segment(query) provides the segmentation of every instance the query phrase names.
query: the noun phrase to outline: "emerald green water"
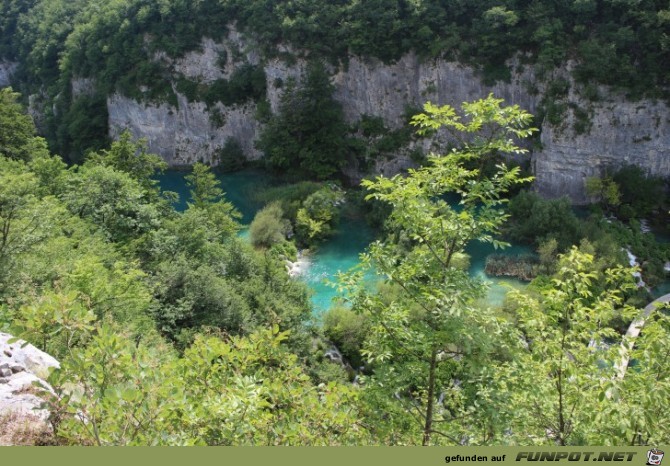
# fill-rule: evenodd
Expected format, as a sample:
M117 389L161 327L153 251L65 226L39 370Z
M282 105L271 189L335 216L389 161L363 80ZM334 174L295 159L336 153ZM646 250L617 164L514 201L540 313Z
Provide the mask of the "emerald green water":
M336 274L341 271L346 271L359 264L359 256L374 239L374 233L363 218L342 217L337 233L307 257L310 263L306 272L301 277L313 291L312 302L316 314L320 313L327 309L337 295L337 290L326 283L335 280ZM226 199L233 203L242 215L241 223L247 225L252 221L256 212L264 206L255 201L253 192L282 183L263 171L252 170L246 170L238 172L217 175L226 194ZM494 251L493 246L474 243L466 249L471 257L470 273L492 283L485 301L491 305L498 305L502 303L509 286L518 288L524 286L521 281L510 279L499 279L488 277L484 272L486 256ZM184 179L186 172L176 171L169 171L158 178L161 189L178 193L180 198L176 206L179 211L185 209L190 194ZM531 252L529 248L522 246L514 246L503 251L512 254L519 254ZM246 229L239 234L245 238L248 233ZM375 278L369 275L368 280L372 284Z
M359 262L359 256L374 239L374 234L372 230L363 219L342 218L338 230L335 235L319 247L310 259L310 266L302 277L313 291L312 301L316 314L328 309L338 294L336 289L327 283L335 281L337 272L345 272L356 266ZM367 281L372 284L375 276L371 273L366 276Z
M253 219L256 213L263 205L254 200L253 192L280 184L280 181L265 172L256 170L245 170L240 172L219 174L217 176L225 193L225 198L233 204L242 215L240 222L247 226ZM186 205L190 198L189 191L184 178L188 172L173 170L169 170L157 178L162 190L176 192L179 196L179 201L175 206L178 211L186 210Z

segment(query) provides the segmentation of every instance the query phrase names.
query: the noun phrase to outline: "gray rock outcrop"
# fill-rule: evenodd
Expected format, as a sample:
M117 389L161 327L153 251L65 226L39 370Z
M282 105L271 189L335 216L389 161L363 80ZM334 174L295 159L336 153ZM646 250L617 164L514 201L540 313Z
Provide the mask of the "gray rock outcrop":
M664 104L647 100L632 103L619 96L610 96L608 100L593 106L589 117L591 128L586 134L576 134L571 124L574 117L570 112L564 128L543 124L541 136L542 150L532 154L537 190L546 197L557 197L567 194L577 203L586 203L588 200L584 192L584 182L587 177L600 176L606 172L627 165L638 165L650 175L665 177L670 175L670 109Z
M11 84L11 77L17 67L17 63L12 62L0 61L0 88L8 86Z
M239 143L247 158L251 160L259 158L262 154L253 146L261 127L254 117L255 105L249 104L227 109L220 104L216 105L224 116L223 124L219 126L213 122L212 114L206 110L206 105L201 102L189 102L185 96L177 93L179 107L175 108L168 104L144 104L118 94L111 95L107 100L111 138L114 138L125 129L129 129L135 138L146 138L149 150L162 156L169 165L174 166L190 165L199 161L213 164L217 164L217 154L225 145L229 139L234 139Z
M38 396L41 390L53 391L49 384L45 381L51 369L61 367L56 359L21 340L14 341L11 335L4 333L0 333L0 445L15 443L15 439L18 434L24 436L39 435L48 430L47 420L49 413L41 407L43 400Z

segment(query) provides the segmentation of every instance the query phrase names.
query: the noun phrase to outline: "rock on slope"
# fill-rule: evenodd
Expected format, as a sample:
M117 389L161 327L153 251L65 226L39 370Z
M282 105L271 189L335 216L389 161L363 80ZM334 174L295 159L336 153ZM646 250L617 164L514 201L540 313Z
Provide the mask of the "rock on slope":
M5 333L0 333L0 445L23 444L33 444L44 440L44 434L48 435L49 427L47 422L48 412L41 408L42 400L38 397L39 389L36 384L40 385L48 390L53 390L45 380L48 376L51 369L60 367L59 362L51 356L41 351L35 347L21 340L13 341L14 337Z

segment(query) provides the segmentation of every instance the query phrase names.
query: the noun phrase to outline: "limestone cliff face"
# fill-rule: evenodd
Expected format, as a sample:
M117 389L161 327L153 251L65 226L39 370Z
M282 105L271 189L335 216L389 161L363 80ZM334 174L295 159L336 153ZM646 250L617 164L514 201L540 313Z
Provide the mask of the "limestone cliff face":
M389 127L396 128L406 125L406 112L408 108L421 108L427 100L440 105L448 104L458 107L463 102L482 98L491 93L511 104L517 104L528 111L535 112L539 99L527 91L527 83L533 81L532 69L526 68L514 75L510 83L499 83L493 86L485 86L472 68L457 63L440 60L426 62L422 61L414 54L408 54L394 64L386 65L376 60L365 60L358 57L352 57L346 70L342 70L333 77L336 87L335 98L342 103L348 122L355 122L364 114L382 116ZM375 172L389 176L415 165L406 153L400 153L396 158L376 161ZM446 142L442 136L432 140L426 140L415 142L425 151L439 152Z
M260 127L254 117L255 105L247 105L230 108L225 108L219 104L224 120L222 125L218 126L212 120L211 113L206 110L206 104L199 102L190 102L182 95L177 93L179 106L175 107L168 104L143 104L115 93L107 99L111 137L115 137L125 128L130 129L134 136L146 138L151 151L160 155L172 166L190 165L199 161L216 164L217 153L222 149L229 138L237 140L249 159L257 159L261 154L253 147Z
M670 110L665 104L645 100L637 102L627 101L620 97L612 97L592 107L590 117L591 130L584 134L576 134L571 127L572 114L568 114L567 127L562 128L546 124L542 125L541 141L542 150L532 155L537 189L545 197L557 197L568 194L576 204L588 201L584 193L584 180L588 177L601 175L608 170L626 165L637 165L651 175L666 177L670 175Z
M580 97L571 82L570 93L562 100L568 109L561 124L553 125L546 121L535 122L541 129L541 148L532 154L538 192L548 197L568 195L577 203L586 202L583 186L585 177L601 174L606 169L634 163L654 175L670 175L670 109L663 103L647 101L631 102L602 90L601 95L608 96L593 104ZM532 67L513 64L511 81L487 87L471 68L443 60L423 61L409 53L395 63L387 65L378 61L351 57L346 68L334 71L335 97L343 106L347 121L354 122L364 114L382 116L392 129L404 125L406 107L419 107L426 101L457 106L464 102L484 97L490 93L534 113L538 110L545 86L535 76ZM250 160L262 156L254 146L262 126L254 119L256 104L228 107L218 104L216 124L203 103L189 101L178 93L178 107L165 104L143 104L119 95L109 96L110 131L113 137L123 128L129 128L135 136L147 138L151 150L160 154L172 165L190 164L199 160L216 163L216 154L229 138L237 140ZM204 38L201 49L173 62L162 56L157 57L179 74L204 83L228 77L239 63L260 64L260 57L238 32L234 31L221 44ZM263 63L267 81L267 99L276 111L282 90L276 82L300 77L305 62L299 58L290 64L275 58ZM412 165L410 158L401 154L396 158L379 161L374 169L390 176ZM592 124L586 134L576 134L573 128L575 117L571 108L585 108ZM440 149L436 141L419 142L423 149ZM569 67L561 73L570 81Z
M524 82L533 80L530 68L516 76L512 83L487 87L477 78L473 69L446 61L422 62L412 53L391 65L385 65L377 61L351 57L346 69L334 70L335 98L342 104L347 122L355 122L364 114L382 116L390 127L397 128L405 124L405 112L408 107L419 107L428 100L438 103L457 105L464 101L480 98L491 92L534 112L538 98L526 92ZM178 105L142 103L117 94L108 97L110 136L115 137L126 127L137 137L146 137L150 150L159 154L172 166L187 165L199 161L216 163L216 155L228 139L234 139L240 144L247 158L253 160L263 156L254 145L262 128L255 118L256 104L228 107L218 104L215 111L224 118L213 118L213 112L200 102L191 102L176 91ZM175 73L206 85L218 79L229 78L236 67L243 63L260 64L260 58L238 33L233 30L226 41L219 43L204 38L200 49L172 62L164 55L155 57ZM273 111L277 111L282 91L277 82L286 82L290 79L299 80L306 63L299 58L290 64L275 58L263 63L266 78L267 98ZM413 165L408 156L401 154L396 158L377 161L376 172L392 175ZM431 145L429 140L420 143L427 151ZM222 63L221 56L228 58ZM84 87L77 82L76 88Z
M11 77L15 70L17 66L17 64L13 62L0 61L0 88L3 87L9 86L10 84Z
M335 96L344 106L345 114L350 121L354 121L364 114L383 116L391 126L396 127L404 124L404 114L407 106L420 107L427 101L439 104L459 105L463 102L486 97L490 92L499 97L533 112L537 105L537 98L533 96L525 89L524 82L534 79L530 67L516 74L510 83L501 83L494 86L485 86L472 69L457 63L440 60L424 62L413 54L408 54L392 65L385 65L375 60L364 60L358 57L352 57L346 71L340 71L333 80L337 87Z

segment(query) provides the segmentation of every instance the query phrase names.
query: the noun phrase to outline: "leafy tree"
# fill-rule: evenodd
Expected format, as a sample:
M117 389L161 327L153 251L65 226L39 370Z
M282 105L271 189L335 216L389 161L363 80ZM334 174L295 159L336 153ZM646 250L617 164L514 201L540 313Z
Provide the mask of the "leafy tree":
M308 181L301 181L301 182L263 189L254 194L254 200L259 203L268 204L274 201L280 202L286 218L294 222L297 216L297 211L301 208L304 201L312 194L318 191L324 187L323 183Z
M194 334L204 327L212 327L231 334L249 333L252 329L251 310L233 282L224 278L214 269L205 265L193 266L184 259L180 258L171 262L162 263L157 274L160 284L156 292L158 301L153 313L155 321L160 331L182 347L187 347Z
M75 351L49 379L57 393L49 399L57 437L67 443L81 445L333 445L366 443L368 437L359 426L357 415L350 409L357 399L353 388L333 383L316 387L281 343L287 336L276 329L261 331L248 337L223 340L213 337L199 337L180 359L162 345L153 349L141 342L137 343L122 336L111 326L100 327L87 349Z
M329 186L321 189L309 195L304 201L301 208L297 211L296 220L296 231L299 240L306 244L313 244L329 236L332 232L334 227L339 221L339 212L338 207L343 201L343 192L337 187L334 188Z
M609 177L599 178L601 177L590 177L585 180L585 187L587 195L594 198L602 204L608 211L617 206L621 203L621 197L619 185Z
M157 183L153 178L156 174L161 172L167 168L167 164L158 156L147 152L147 145L145 140L132 141L132 136L129 130L125 130L119 137L117 141L113 142L109 150L103 150L96 154L91 154L88 160L98 163L110 166L118 170L126 173L133 178L139 181L145 188L149 189L155 187Z
M109 145L107 103L106 95L99 92L93 95L81 95L72 101L56 99L56 109L53 114L46 113L46 133L53 147L69 161L79 163L84 160L88 152L101 150Z
M162 399L159 394L162 375L159 364L169 362L173 354L164 346L152 350L146 345L135 342L121 334L118 329L108 325L96 327L89 344L84 348L76 348L61 364L61 369L53 372L49 378L55 390L55 395L46 392L47 404L51 413L51 422L56 436L62 444L85 445L150 445L159 443L159 438L163 435L163 443L169 443L171 431L161 429L159 421L166 421L166 402L170 397Z
M66 356L72 349L81 344L90 336L96 316L83 300L78 297L76 292L71 291L66 294L54 292L49 292L39 297L37 302L23 307L17 312L12 322L12 331L22 339L35 342L38 348L58 358Z
M154 195L148 191L135 179L128 174L117 170L109 166L97 164L93 161L77 168L76 175L71 176L68 185L68 191L62 196L71 212L83 218L89 219L101 228L111 240L125 243L138 238L156 228L160 225L164 205L153 203Z
M509 211L512 218L507 229L511 238L518 241L537 242L553 238L558 242L558 248L563 251L580 240L579 221L573 212L570 200L565 197L552 200L541 199L537 194L527 191L523 191L509 201Z
M334 445L366 443L366 434L357 424L357 416L354 409L356 394L352 388L335 383L315 387L297 363L297 358L279 344L288 337L275 327L272 331L264 330L245 338L234 338L228 343L212 339L199 339L187 353L178 368L178 384L185 394L184 407L194 407L186 410L182 424L187 435L209 445Z
M217 202L222 198L224 194L216 177L207 165L200 163L193 164L192 172L185 177L187 185L190 189L190 193L194 207L203 208L209 205Z
M29 172L23 163L7 159L0 156L0 290L4 289L8 284L20 255L28 253L45 240L55 235L66 217L64 208L54 197L38 198L39 188L38 181L34 174Z
M655 211L661 210L664 204L667 203L667 195L664 191L662 178L647 176L640 167L630 166L622 168L612 176L612 180L619 186L621 197L621 202L617 209L617 214L626 220L633 218L647 218Z
M205 211L210 220L219 226L220 231L225 234L233 234L239 227L237 220L242 216L230 202L226 201L224 196L225 194L221 188L220 183L207 165L196 163L193 167L193 171L185 177L187 186L191 188L190 194L194 204L189 204L189 208L201 209Z
M205 209L200 209L192 207L172 218L165 218L159 229L152 231L145 247L147 258L152 267L164 261L172 261L176 258L181 256L189 258L193 264L213 264L218 260L223 248L223 242L229 238L237 229L237 224L228 217L221 223Z
M614 438L618 444L643 445L662 444L670 435L669 421L668 417L670 394L670 376L667 360L670 349L670 319L667 313L668 306L656 306L650 316L646 318L641 335L633 341L627 342L628 348L633 348L629 353L631 364L619 383L619 387L611 388L612 401L607 410L601 410L602 418L601 431L588 440L595 444L600 433L600 438Z
M233 138L228 138L222 148L217 153L219 165L219 168L224 171L235 171L240 169L244 166L245 160L244 152L241 146L237 140Z
M503 165L498 165L498 172L491 178L482 177L479 170L465 168L464 163L477 161L495 152L512 153L525 152L514 144L513 138L530 136L535 130L529 127L532 116L517 107L502 107L502 100L491 97L462 105L462 116L451 106L425 105L425 113L415 117L413 123L423 130L437 130L444 127L471 134L469 142L445 156L431 155L429 165L409 173L408 177L380 178L362 183L370 192L369 197L388 203L393 209L386 224L392 235L371 245L362 262L364 269L374 269L376 273L403 290L389 303L383 296L361 292L353 298L353 310L364 313L370 321L370 331L364 355L376 365L375 379L384 380L387 395L399 394L399 400L416 420L423 445L431 444L435 434L457 443L450 433L448 413L466 412L462 401L457 399L454 379L464 377L490 355L493 341L487 337L499 333L499 323L490 313L474 307L474 301L483 295L483 285L455 264L454 258L473 240L503 245L494 238L507 215L501 210L506 201L501 196L515 185L529 180L520 178L518 168L509 169ZM362 271L344 278L344 288L357 289ZM454 192L460 196L459 209L454 209L444 198L445 194ZM484 137L478 137L483 128L489 133ZM443 401L441 393L449 394Z
M660 367L667 355L667 318L657 312L635 342L611 326L615 318L630 322L641 318L640 312L624 302L635 286L631 269L618 267L597 271L593 256L573 248L560 258L557 271L548 287L543 288L537 296L517 291L511 292L517 304L516 312L517 326L511 329L517 347L511 359L489 370L480 390L481 401L494 403L496 442L572 445L595 444L632 445L657 440L668 433L663 414L668 404L667 388L663 374L668 371ZM621 376L622 359L626 354L641 358ZM634 344L638 347L629 354Z
M280 102L278 114L273 116L258 140L258 147L264 152L269 166L279 171L298 170L305 176L325 179L333 176L345 163L347 154L346 127L341 106L332 97L334 88L322 63L311 63L308 68L301 86L287 85Z
M250 238L253 245L257 247L270 247L285 240L291 224L283 217L283 211L279 202L275 202L268 205L258 212L255 217L250 226Z
M342 353L346 360L355 368L359 368L364 362L361 352L369 329L368 323L364 316L342 306L333 306L323 316L323 331L327 338L333 342Z
M558 243L555 238L550 238L539 245L537 250L539 257L540 264L543 268L545 273L550 273L552 272L556 262L556 257L557 253Z
M35 130L34 124L31 117L25 113L22 107L18 102L19 94L12 91L12 88L4 88L0 90L0 155L15 160L22 160L26 161L32 158L32 151L36 143Z

